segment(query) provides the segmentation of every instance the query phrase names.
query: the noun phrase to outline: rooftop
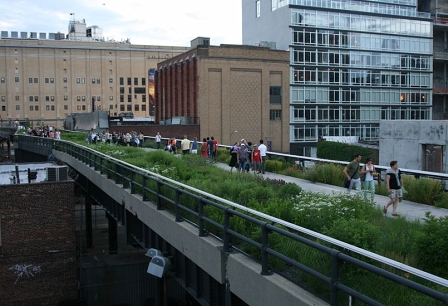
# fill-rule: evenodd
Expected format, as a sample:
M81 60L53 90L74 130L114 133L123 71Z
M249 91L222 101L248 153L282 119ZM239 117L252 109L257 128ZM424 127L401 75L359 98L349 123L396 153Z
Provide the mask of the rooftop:
M47 162L45 163L30 163L14 164L8 163L0 164L0 185L8 185L17 183L16 176L16 166L18 166L20 184L28 184L28 168L30 171L37 172L36 179L32 179L30 183L37 183L42 182L47 180L47 168L58 166L53 163Z

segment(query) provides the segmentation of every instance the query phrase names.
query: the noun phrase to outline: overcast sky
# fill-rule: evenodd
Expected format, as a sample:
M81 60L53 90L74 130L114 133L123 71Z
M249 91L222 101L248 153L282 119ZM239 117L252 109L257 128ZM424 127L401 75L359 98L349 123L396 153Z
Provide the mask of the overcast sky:
M73 0L0 0L0 30L5 31L57 33L61 32L67 34L69 21L74 18L69 13L75 13L75 19L79 21L85 19L87 26L98 25L103 31L103 36L107 39L112 39L119 41L129 38L132 44L162 45L173 46L189 46L191 40L197 37L210 37L212 45L227 44L242 44L241 15L241 0L227 0L223 1L211 0Z

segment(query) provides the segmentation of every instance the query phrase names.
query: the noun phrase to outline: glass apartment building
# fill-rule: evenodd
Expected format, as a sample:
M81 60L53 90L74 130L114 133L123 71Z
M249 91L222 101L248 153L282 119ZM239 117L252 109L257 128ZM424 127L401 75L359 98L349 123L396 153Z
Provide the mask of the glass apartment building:
M419 4L417 0L383 0L379 1L329 0L243 0L243 44L262 44L275 41L277 49L290 50L290 154L314 156L319 137L336 137L355 136L362 140L374 141L379 138L379 120L431 120L432 96L432 23L429 13L418 12Z

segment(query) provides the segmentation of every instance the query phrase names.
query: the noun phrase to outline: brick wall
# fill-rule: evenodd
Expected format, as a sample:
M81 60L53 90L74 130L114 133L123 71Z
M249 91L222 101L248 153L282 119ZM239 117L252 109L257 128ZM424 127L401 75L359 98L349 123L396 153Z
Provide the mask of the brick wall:
M75 226L74 181L52 183L47 182L41 183L0 186L0 193L2 198L0 202L1 234L0 259L0 305L56 305L60 300L77 298L77 271ZM52 250L58 250L61 252L48 252Z

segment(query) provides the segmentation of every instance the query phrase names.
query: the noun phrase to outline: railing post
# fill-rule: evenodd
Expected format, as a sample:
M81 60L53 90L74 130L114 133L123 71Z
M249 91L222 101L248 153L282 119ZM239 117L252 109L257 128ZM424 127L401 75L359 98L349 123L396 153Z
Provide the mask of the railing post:
M180 195L179 188L176 188L175 191L175 220L176 222L180 222L181 220L179 208L179 201Z
M142 178L142 201L147 201L146 190L146 186L147 182L146 175L143 175Z
M158 179L157 182L157 210L162 210L163 208L162 206L160 196L161 198L161 183Z
M205 205L201 197L198 202L198 219L199 217L198 223L199 233L199 237L203 237L206 236L205 230L204 227L203 215L204 211L204 205Z
M135 175L134 171L131 171L130 174L130 193L133 194L135 193L134 180L134 175Z
M262 225L262 243L261 247L262 257L262 268L261 275L269 275L273 274L269 272L269 256L266 250L268 248L269 240L269 231L266 226L267 226L267 222Z
M223 233L224 237L223 236L224 247L223 245L224 252L231 252L230 245L230 236L227 232L230 226L230 214L229 212L230 208L227 208L224 212L225 216L224 217L224 229Z
M331 275L330 286L331 286L330 290L331 294L330 299L330 305L333 306L338 306L338 292L337 285L338 285L340 281L339 270L339 264L340 262L338 258L338 255L340 252L336 250L332 250L331 255Z

